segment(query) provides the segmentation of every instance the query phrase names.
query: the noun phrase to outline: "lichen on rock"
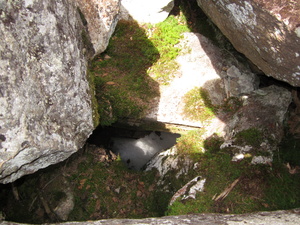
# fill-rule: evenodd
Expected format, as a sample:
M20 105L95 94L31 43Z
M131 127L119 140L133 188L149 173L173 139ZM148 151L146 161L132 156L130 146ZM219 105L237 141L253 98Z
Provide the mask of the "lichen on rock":
M1 18L0 23L0 69L1 73L0 80L0 134L1 138L0 149L0 183L6 183L11 182L26 174L29 174L65 159L82 147L94 128L90 86L87 79L87 55L93 55L88 52L83 36L83 32L88 40L91 35L87 33L80 14L73 2L64 0L36 1L24 1L19 0L1 2L0 7ZM96 51L105 50L106 45L101 38L97 43L92 39L93 44L101 44L105 45L102 49L95 47ZM114 26L112 26L110 31L100 31L108 41ZM90 7L96 8L95 5L89 4Z
M197 0L198 4L206 14L218 27L222 32L230 41L237 50L242 53L264 72L267 76L271 76L279 80L284 81L294 86L300 86L299 49L299 39L298 30L300 19L299 2L295 1L267 1L253 0L243 1L229 0L213 1Z

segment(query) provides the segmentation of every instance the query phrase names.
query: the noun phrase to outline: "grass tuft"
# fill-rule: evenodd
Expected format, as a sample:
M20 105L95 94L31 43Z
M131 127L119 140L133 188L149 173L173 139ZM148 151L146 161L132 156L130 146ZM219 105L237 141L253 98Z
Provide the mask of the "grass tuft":
M209 93L202 88L194 88L185 95L184 98L185 105L184 109L184 113L187 117L188 118L195 121L199 121L203 122L213 117L217 112L217 107L214 106L209 98Z
M182 14L177 17L173 16L169 16L166 20L153 26L148 27L152 34L150 38L154 45L160 53L160 57L157 62L153 65L149 71L151 76L157 81L162 84L168 84L173 77L173 75L178 68L178 64L175 60L180 53L181 49L175 46L179 43L181 37L181 33L189 31L185 18Z

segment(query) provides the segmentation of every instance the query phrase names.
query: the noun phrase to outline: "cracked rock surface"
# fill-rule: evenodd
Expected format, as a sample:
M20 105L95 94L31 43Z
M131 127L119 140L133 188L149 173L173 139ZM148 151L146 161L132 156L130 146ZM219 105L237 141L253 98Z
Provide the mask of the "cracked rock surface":
M73 3L65 0L33 1L15 0L17 1L0 1L0 13L1 17L0 24L0 111L0 183L7 183L12 182L24 175L33 173L52 164L62 161L78 150L82 146L93 129L93 117L90 91L86 73L87 67L86 57L83 53L84 45L81 32L84 28L77 10Z

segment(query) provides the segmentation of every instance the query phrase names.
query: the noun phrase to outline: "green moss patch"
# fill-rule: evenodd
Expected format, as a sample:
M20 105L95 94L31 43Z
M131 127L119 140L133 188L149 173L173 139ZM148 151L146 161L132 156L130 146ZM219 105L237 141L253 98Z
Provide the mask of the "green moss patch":
M185 104L184 109L184 113L186 117L192 120L197 121L201 121L203 122L207 120L212 118L217 112L217 107L214 106L209 98L209 95L207 91L206 91L202 88L195 88L190 91L184 96L184 102Z
M98 111L100 115L100 125L109 125L123 118L142 118L149 105L152 98L159 97L159 84L167 84L170 80L178 67L175 59L181 50L176 45L179 41L182 33L188 30L183 15L177 17L171 16L164 21L155 25L146 24L140 27L135 21L119 21L117 26L106 51L94 59L90 64L90 72L94 77L96 96L98 103Z
M294 173L300 164L294 164L290 155L297 155L299 151L288 151L288 149L281 149L280 153L274 157L274 161L272 165L255 165L251 164L251 160L247 158L239 162L231 162L232 154L229 149L220 149L220 146L224 141L215 134L204 140L201 147L204 151L196 153L197 157L192 157L198 166L191 172L196 176L197 174L206 179L204 191L196 195L196 199L178 200L169 208L166 214L171 215L194 213L246 213L258 211L279 210L296 208L300 206L300 192L299 188L300 180L299 174ZM259 130L250 129L240 133L239 138L245 142L254 146L263 138ZM219 195L236 181L238 182L225 198L216 200ZM181 145L182 148L186 147L186 150L182 149L181 152L188 152L192 148L187 145ZM292 165L290 169L286 166L289 160ZM195 143L199 144L200 138Z
M158 60L149 70L150 76L154 78L157 81L162 84L168 84L171 79L172 79L174 74L178 68L178 64L175 60L179 54L181 49L175 46L178 44L181 38L181 33L189 31L187 24L186 18L181 13L178 17L172 16L169 17L164 21L153 26L149 25L147 27L149 34L149 38L157 48L160 54L160 58Z
M79 164L77 173L72 175L69 179L74 183L76 198L75 207L69 219L78 221L111 218L140 218L147 217L162 216L166 208L167 201L162 199L164 195L156 188L155 180L156 174L153 172L139 172L131 170L128 170L127 166L122 162L120 158L108 164L106 163L97 162L94 157L95 152L91 152L86 155L86 159Z
M159 95L157 82L148 76L147 71L160 56L160 53L147 36L144 29L134 22L120 21L112 38L106 51L94 59L90 66L90 71L95 77L96 96L98 101L98 109L100 116L100 125L109 125L124 117L140 118L143 114L148 105L149 100Z
M251 129L244 130L238 133L235 137L237 140L238 144L249 145L253 146L254 147L258 148L262 142L263 142L264 138L263 132L255 128L249 128Z

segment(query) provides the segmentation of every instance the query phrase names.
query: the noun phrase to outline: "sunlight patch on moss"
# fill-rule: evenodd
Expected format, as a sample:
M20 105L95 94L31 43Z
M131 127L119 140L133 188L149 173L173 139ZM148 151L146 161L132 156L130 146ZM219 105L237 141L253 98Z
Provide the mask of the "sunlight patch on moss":
M185 105L184 109L184 113L186 116L188 118L195 121L199 121L203 122L207 120L212 118L216 113L217 112L217 108L212 104L210 98L209 100L209 95L207 91L206 91L202 88L196 87L187 93L184 97L184 101Z
M160 54L160 58L158 60L148 71L151 77L153 77L157 81L162 84L168 84L173 77L173 75L179 67L175 59L180 53L181 49L175 46L179 43L181 38L181 34L185 32L189 31L186 20L183 14L180 14L178 17L172 16L169 17L164 21L153 26L150 26L146 29L152 30L150 39L158 50Z

